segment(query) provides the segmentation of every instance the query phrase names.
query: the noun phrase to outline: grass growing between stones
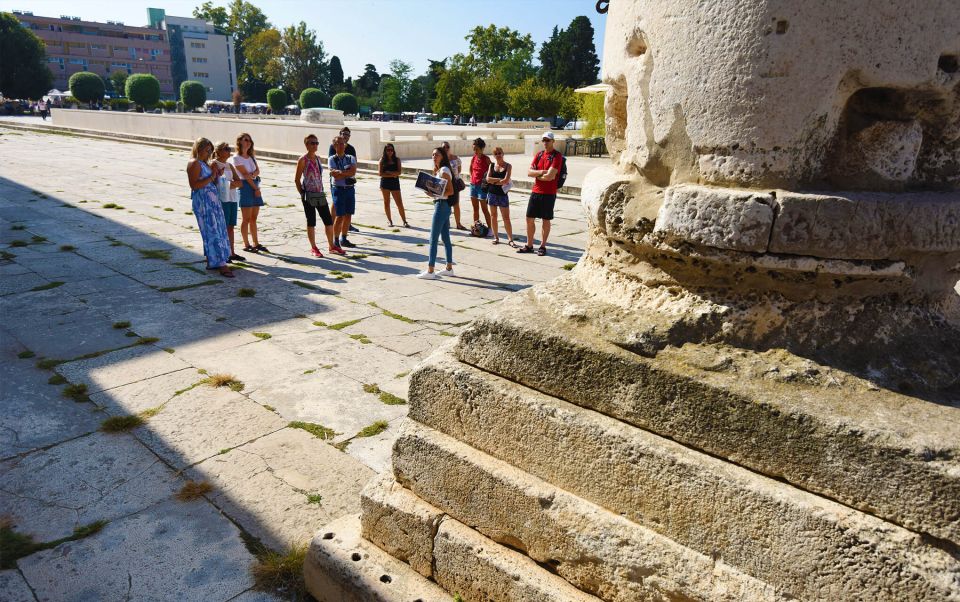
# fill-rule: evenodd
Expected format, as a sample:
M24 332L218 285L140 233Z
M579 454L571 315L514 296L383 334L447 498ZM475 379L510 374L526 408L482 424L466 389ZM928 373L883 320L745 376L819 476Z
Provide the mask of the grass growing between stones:
M408 371L401 372L397 374L396 374L394 378L399 379L401 379L405 377L410 373L409 369Z
M76 247L72 245L62 245L59 247L60 251L68 252L76 250Z
M319 424L299 421L293 421L288 424L289 427L303 430L322 440L327 440L332 439L339 434L332 429Z
M308 504L315 504L320 505L322 502L322 495L316 494L306 494Z
M145 419L149 419L159 414L162 409L162 406L156 406L158 407L149 408L137 414L141 417Z
M11 227L11 230L17 231L24 230L26 226L23 224L16 224Z
M141 249L137 249L142 258L148 259L163 260L169 260L171 257L171 252L168 250L159 250Z
M54 374L47 380L48 384L53 385L59 385L64 384L68 382L66 378L59 374Z
M355 334L349 335L351 339L356 340L362 344L368 344L372 343L372 340L362 333Z
M28 246L28 242L21 240L17 239L12 241L9 244L10 247L24 247Z
M374 308L381 310L382 314L388 317L407 323L416 323L416 320L408 317L388 310L380 307L374 302L367 304Z
M272 337L273 336L268 333L264 332L253 332L252 335L262 340L266 340L272 338Z
M212 492L214 488L208 481L199 481L188 480L178 492L175 496L178 500L186 502L198 499Z
M353 274L339 270L332 270L328 273L337 280L341 280L349 278L353 278Z
M354 320L346 321L331 325L328 326L329 329L338 331L358 323L362 320L360 319L356 319Z
M46 284L37 286L30 289L32 292L48 290L61 286L66 283L61 281L54 281Z
M34 542L32 536L17 533L9 519L0 521L0 569L4 570L17 568L17 560L39 551L54 548L64 543L81 539L88 537L102 530L109 522L104 520L98 521L75 528L72 535L59 539L47 542Z
M258 562L252 566L251 570L256 588L263 591L271 591L283 594L285 598L296 600L307 600L307 594L303 574L303 565L307 550L307 544L297 544L284 553L280 553L264 548L261 543L262 552L254 552Z
M18 353L17 357L21 359L28 359L36 356L34 352L29 350L25 350Z
M168 287L164 287L157 289L160 292L175 292L200 287L218 284L222 281L213 279L208 279L200 282L177 286Z
M130 327L131 323L128 321L119 321L112 324L112 328L117 329L125 329Z
M238 297L249 298L255 297L256 293L256 289L246 288L240 288L238 291Z
M69 385L63 389L62 394L65 397L79 403L89 401L89 398L87 394L88 388L86 384L81 383L77 384L73 384Z
M385 431L389 425L387 421L379 420L364 428L357 433L356 437L370 437L375 436Z
M106 433L120 433L128 431L143 425L145 421L140 415L124 415L122 416L114 416L107 419L101 423L100 430Z
M309 290L317 291L321 291L322 289L318 287L308 283L297 280L293 280L291 283L302 288Z
M377 384L364 384L363 389L365 392L377 395L381 402L387 405L406 405L406 400L385 391L382 391Z
M5 260L11 260L17 257L15 254L5 251L0 251L0 259Z
M576 263L568 263L564 265L563 264L562 269L569 271L573 269L576 265Z
M210 375L210 376L202 382L212 387L227 387L233 391L239 392L243 390L245 385L234 376L229 374L221 373ZM197 385L194 385L189 388L192 388Z

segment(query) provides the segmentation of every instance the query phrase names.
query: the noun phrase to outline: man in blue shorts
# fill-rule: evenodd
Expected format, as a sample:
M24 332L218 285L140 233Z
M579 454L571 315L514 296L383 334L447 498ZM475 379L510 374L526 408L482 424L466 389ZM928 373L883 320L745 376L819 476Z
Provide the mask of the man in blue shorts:
M334 227L334 241L338 240L341 247L351 248L357 246L347 239L349 229L352 216L355 212L355 192L354 185L357 165L355 157L345 153L346 142L342 136L338 136L332 140L335 153L328 158L328 169L331 180L331 188L335 210Z

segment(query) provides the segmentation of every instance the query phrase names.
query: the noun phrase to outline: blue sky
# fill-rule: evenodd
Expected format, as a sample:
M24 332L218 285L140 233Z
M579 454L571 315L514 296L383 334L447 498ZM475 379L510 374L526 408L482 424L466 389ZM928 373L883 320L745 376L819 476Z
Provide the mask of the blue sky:
M469 2L426 0L253 0L254 4L263 10L274 26L280 28L303 20L318 34L328 55L334 54L340 57L346 76L358 76L366 63L373 63L382 74L391 59L399 58L413 64L417 76L426 70L429 58L438 60L467 50L466 35L473 26L495 24L531 34L539 49L541 43L548 38L555 24L564 29L575 16L584 15L590 18L595 30L598 56L602 56L603 35L606 16L597 14L594 0L476 0ZM58 0L0 0L0 11L28 10L39 16L69 15L92 21L118 20L130 25L145 25L147 6L163 8L172 16L192 16L192 10L204 0L160 0L152 1L108 0L86 3ZM214 1L218 5L226 5L226 0Z

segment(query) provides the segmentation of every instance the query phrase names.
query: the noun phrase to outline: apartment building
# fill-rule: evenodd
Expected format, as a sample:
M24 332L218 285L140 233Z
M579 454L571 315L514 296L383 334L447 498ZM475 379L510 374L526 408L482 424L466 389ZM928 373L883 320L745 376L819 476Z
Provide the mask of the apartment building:
M171 49L165 31L143 27L128 26L119 22L100 23L85 21L78 17L62 15L58 18L37 16L27 11L14 11L14 15L22 25L35 33L45 44L50 69L54 76L54 88L67 91L70 76L79 71L93 72L106 78L114 71L121 70L129 74L142 73L152 74L159 80L162 99L174 99L174 82L171 70Z
M174 87L178 95L180 83L187 80L199 81L207 87L207 99L212 100L230 101L234 90L237 89L234 48L232 36L222 34L217 32L213 25L197 18L167 16L164 9L148 8L148 19L151 28L164 31L169 38L171 53L171 67Z

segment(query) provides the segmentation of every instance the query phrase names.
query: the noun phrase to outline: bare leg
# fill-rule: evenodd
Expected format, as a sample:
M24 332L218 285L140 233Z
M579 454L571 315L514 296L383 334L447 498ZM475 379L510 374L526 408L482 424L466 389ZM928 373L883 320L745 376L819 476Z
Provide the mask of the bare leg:
M392 225L392 219L390 203L390 191L386 189L381 188L384 206L384 211L389 224Z
M336 246L336 240L334 234L334 225L324 226L324 230L328 243L328 248L332 248Z
M472 197L470 198L473 210L473 216L472 223L475 223L479 221L479 208L480 200L476 197Z
M259 245L257 226L257 220L260 209L260 206L250 207L250 216L249 233L254 247Z
M494 242L498 241L498 220L496 210L491 214L489 222Z
M482 212L484 216L485 221L488 227L490 227L491 221L491 215L490 211L488 207L488 202L484 200L480 200L480 204Z
M526 220L526 227L527 237L526 246L533 247L534 238L535 232L535 218L528 217Z
M460 229L464 228L461 222L460 208L459 203L453 206L456 227Z
M541 246L544 247L546 246L550 231L551 227L551 220L544 219L542 222L542 235Z
M512 226L509 211L509 207L500 207L500 211L504 224L504 228L506 232L508 238L508 242L512 242L513 240ZM496 221L496 214L494 210L492 218Z
M235 235L235 230L233 226L228 226L227 229L228 238L230 246L231 255L236 255L235 250L235 241L234 243Z
M392 195L397 207L398 212L400 216L402 223L406 224L407 222L405 215L405 212L402 199L401 191L397 190L396 191L392 191Z
M253 208L251 207L242 207L241 209L242 219L240 228L243 241L245 247L250 247L249 234L251 215Z

